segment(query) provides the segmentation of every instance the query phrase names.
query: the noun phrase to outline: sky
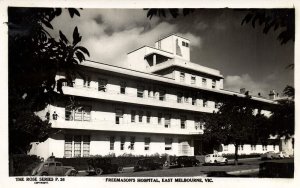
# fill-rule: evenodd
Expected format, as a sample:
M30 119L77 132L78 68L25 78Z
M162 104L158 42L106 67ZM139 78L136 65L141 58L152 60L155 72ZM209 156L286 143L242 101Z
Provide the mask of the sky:
M263 34L262 27L253 28L250 24L240 25L248 11L244 11L231 9L199 9L195 12L186 16L181 16L175 19L169 16L165 18L154 17L150 20L147 16L147 11L139 9L85 9L80 11L81 17L70 18L66 10L51 23L56 30L50 31L52 35L58 37L58 31L60 30L70 39L72 39L72 33L76 25L82 37L81 45L86 47L90 53L89 59L95 61L120 66L126 66L126 57L127 53L144 45L154 46L155 41L164 36L175 33L190 40L191 44L191 61L198 64L219 70L224 77L224 89L238 91L242 88L246 88L252 95L256 95L259 91L265 98L272 89L281 94L285 86L294 84L294 70L286 69L288 65L294 63L294 42L291 41L285 45L281 45L277 38L279 30L275 32L271 31L267 34Z

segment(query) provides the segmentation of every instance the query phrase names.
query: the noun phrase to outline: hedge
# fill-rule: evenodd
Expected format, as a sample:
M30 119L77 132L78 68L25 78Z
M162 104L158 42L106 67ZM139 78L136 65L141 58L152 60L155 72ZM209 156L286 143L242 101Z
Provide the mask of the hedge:
M95 158L110 158L113 164L118 164L119 166L126 167L130 167L134 166L137 162L137 161L141 159L150 158L157 162L163 163L166 161L167 157L166 155L158 156L160 155L155 155L145 156L139 155L137 156L125 154L126 155L117 156L119 157L108 155L110 156L94 156L88 157L68 158L56 158L55 160L64 163L62 164L68 166L72 166L77 170L86 170L88 169L88 165L87 163L88 159ZM175 156L170 156L171 161L172 159Z
M40 158L39 157L35 155L30 155L22 154L20 155L16 155L10 156L9 161L9 175L12 176L25 176L31 175L32 170L40 163L42 162Z
M247 158L256 158L261 156L262 155L257 153L253 153L251 154L244 154L238 155L238 159ZM222 155L228 159L235 159L235 155L233 154L224 154Z

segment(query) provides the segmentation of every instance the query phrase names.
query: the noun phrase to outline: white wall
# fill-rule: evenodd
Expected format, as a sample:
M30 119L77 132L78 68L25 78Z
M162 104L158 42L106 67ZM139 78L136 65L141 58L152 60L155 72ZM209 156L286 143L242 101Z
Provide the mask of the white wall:
M35 142L31 143L32 148L31 149L28 153L30 155L36 155L42 157L46 160L50 155L49 150L50 152L49 147L49 143L51 139L47 139L46 141L42 142L38 143L40 142Z
M257 144L255 149L252 150L250 144L244 144L243 146L243 150L238 150L238 154L259 154L264 153L270 151L279 152L279 144L275 145L275 149L274 150L274 145L267 145L267 150L263 150L263 146L261 144ZM226 147L228 147L228 151L224 150L224 144L222 144L223 151L219 153L228 154L234 154L235 152L235 146L232 144L230 144Z
M127 58L126 67L130 69L146 72L146 68L150 65L148 63L144 58L144 57L146 53L147 47L143 47L135 51L128 54L127 53Z
M184 71L179 69L175 69L174 72L174 77L175 81L180 82L178 83L183 83L187 85L192 85L200 87L204 87L207 88L212 89L212 78L209 78L200 74L193 74L189 71ZM223 79L216 78L214 79L216 82L216 87L213 89L223 89ZM180 73L183 72L185 73L185 78L184 82L181 82L180 79ZM196 77L196 82L195 84L191 84L191 77L192 75ZM206 80L206 85L203 85L202 82L202 78L205 78Z
M185 136L167 135L143 134L129 133L107 132L83 132L83 133L71 131L66 131L65 134L74 135L90 135L91 140L90 143L90 156L101 155L105 155L114 154L118 156L123 154L142 155L164 154L166 153L170 155L188 155L192 156L194 152L194 148L191 141L191 138ZM63 134L56 134L55 136L48 139L47 143L49 147L43 147L43 150L38 151L36 150L32 150L31 154L35 154L43 157L46 159L53 154L56 157L64 157L64 143L65 143ZM190 145L189 149L187 153L181 153L179 145L178 140L185 141L189 141ZM165 138L173 138L172 146L172 150L165 150ZM149 150L145 150L145 145L144 141L145 137L150 137L150 144ZM124 150L120 150L120 140L121 136L125 136L125 141ZM115 137L114 149L110 151L110 136ZM129 148L130 144L130 137L135 137L134 151Z

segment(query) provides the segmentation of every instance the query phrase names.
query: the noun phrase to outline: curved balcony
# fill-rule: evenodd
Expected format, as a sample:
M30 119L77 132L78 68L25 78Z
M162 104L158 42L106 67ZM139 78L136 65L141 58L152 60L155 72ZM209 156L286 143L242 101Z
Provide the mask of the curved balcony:
M217 111L217 109L213 107L205 107L193 105L190 103L177 103L177 101L172 99L167 98L163 101L155 98L140 98L136 96L138 95L126 93L127 94L121 94L116 91L111 91L101 92L91 88L73 87L63 86L63 90L64 94L68 95L77 96L102 100L109 101L124 103L135 104L147 106L158 107L163 108L176 109L188 111L199 112L212 113L213 111Z
M144 133L166 134L187 135L196 135L203 134L203 130L198 127L187 127L184 129L179 128L181 127L171 125L171 127L167 128L164 127L164 125L153 124L137 123L124 123L116 124L115 122L111 121L98 121L94 122L86 121L72 121L56 120L52 120L51 123L53 128L70 129L92 130L105 131L129 132Z

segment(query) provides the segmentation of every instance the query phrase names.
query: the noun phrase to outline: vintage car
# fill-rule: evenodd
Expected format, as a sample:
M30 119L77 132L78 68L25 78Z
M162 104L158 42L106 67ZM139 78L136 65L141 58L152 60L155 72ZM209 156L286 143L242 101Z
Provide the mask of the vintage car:
M186 156L178 156L180 157L176 157L173 161L170 162L170 166L171 168L174 167L187 167L198 166L200 163L201 162L194 157Z
M163 169L163 164L158 162L156 162L152 159L140 159L140 161L139 159L134 167L134 171L150 170Z
M90 175L94 174L98 175L114 173L122 172L123 168L118 165L119 164L114 164L112 163L110 158L92 158L87 161L88 165L88 168L87 173Z
M274 151L269 151L261 155L261 160L276 159L283 158L283 154L282 157L281 157L279 153L275 153Z
M32 174L34 176L76 176L78 172L77 171L74 167L70 166L62 166L64 165L60 162L54 161L46 161L41 163L37 166L37 167L33 169Z
M228 159L224 157L220 154L216 153L217 154L211 154L205 155L205 160L204 158L205 164L228 164Z
M275 154L279 157L278 158L282 159L285 158L289 158L290 157L286 152L282 151Z

